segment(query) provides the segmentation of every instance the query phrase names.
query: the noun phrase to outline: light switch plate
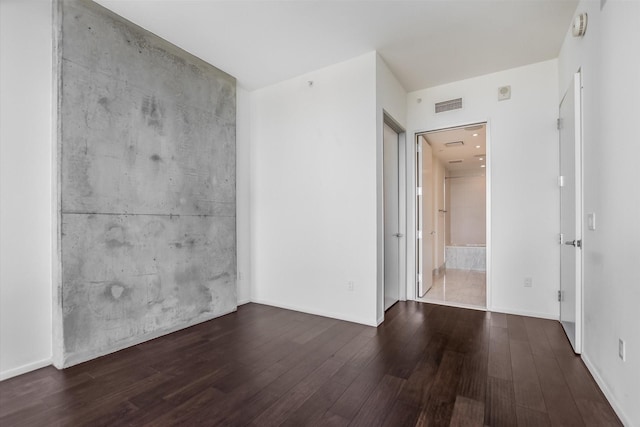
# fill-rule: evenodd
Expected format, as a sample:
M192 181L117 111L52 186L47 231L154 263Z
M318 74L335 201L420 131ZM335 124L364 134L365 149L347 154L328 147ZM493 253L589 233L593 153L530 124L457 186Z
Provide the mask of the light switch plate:
M587 216L588 229L592 231L595 231L596 229L596 218L595 213L588 213Z

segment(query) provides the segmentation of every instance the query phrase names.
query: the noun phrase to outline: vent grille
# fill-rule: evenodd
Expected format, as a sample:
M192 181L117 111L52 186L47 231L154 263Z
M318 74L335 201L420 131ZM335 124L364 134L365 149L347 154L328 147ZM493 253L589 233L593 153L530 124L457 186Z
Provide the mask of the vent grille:
M439 113L454 110L463 108L462 107L462 98L456 98L458 99L454 99L437 103L435 105L435 113Z
M455 141L451 142L448 142L444 144L445 146L449 148L450 147L460 147L464 145L464 142L462 141Z
M457 159L455 160L449 160L448 164L453 164L462 163L463 161L463 159Z

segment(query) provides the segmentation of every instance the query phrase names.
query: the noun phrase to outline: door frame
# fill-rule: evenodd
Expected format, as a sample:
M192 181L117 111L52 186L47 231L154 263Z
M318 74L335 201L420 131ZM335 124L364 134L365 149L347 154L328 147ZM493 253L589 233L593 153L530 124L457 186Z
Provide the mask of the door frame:
M573 75L572 79L566 88L558 106L558 117L561 117L560 109L572 85L574 92L574 138L575 196L575 225L576 239L581 240L582 244L576 251L575 282L575 325L573 349L576 354L581 354L584 346L584 296L583 270L584 266L583 248L584 242L584 226L583 222L584 208L583 182L584 178L583 155L583 98L582 71L580 67ZM560 271L559 284L560 292L563 292L562 281L562 251L564 243L561 238L560 243ZM558 132L559 176L562 168L560 129ZM558 301L558 315L563 331L567 332L562 320L561 311L561 302ZM560 201L559 221L561 225L562 204Z
M491 176L492 167L491 122L490 118L462 122L440 127L417 130L413 132L413 142L417 141L417 136L426 133L482 124L486 125L486 166L485 170L486 184L486 291L486 306L485 311L491 311L492 267L492 243L491 220L492 193ZM406 208L407 216L407 229L414 233L417 229L416 206L415 206L417 182L415 166L417 159L417 142L407 147L407 164L412 166L407 168L407 194L406 198L407 204ZM416 248L416 235L407 246L407 300L417 300L418 287L417 278ZM456 305L446 303L445 305Z
M387 111L383 109L381 128L383 132L385 123L398 134L398 183L399 187L398 192L399 198L398 202L399 228L399 232L404 234L403 241L399 246L399 301L407 301L407 243L408 239L407 216L407 155L406 132L402 125L390 115ZM379 272L380 284L378 288L378 305L377 310L378 314L377 324L381 324L384 319L384 307L385 303L384 298L385 287L384 278L384 261L385 257L384 248L384 209L382 203L378 208L381 221L379 223L381 227L379 236L383 239L378 241L379 251L382 261L379 267ZM379 179L382 179L383 171L379 171ZM378 150L383 150L381 145ZM381 163L383 161L381 153Z

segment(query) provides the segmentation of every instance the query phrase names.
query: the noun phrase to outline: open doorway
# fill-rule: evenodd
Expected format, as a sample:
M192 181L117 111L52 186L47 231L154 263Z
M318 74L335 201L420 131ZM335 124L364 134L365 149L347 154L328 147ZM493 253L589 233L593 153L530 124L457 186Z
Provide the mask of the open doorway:
M416 216L417 300L427 302L485 309L487 302L487 130L486 122L470 125L426 132L416 135L417 167Z

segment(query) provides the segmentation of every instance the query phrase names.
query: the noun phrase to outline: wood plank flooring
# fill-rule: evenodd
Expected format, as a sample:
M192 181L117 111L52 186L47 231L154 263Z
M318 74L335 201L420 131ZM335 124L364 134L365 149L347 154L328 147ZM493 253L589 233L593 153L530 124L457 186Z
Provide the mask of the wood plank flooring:
M122 425L143 426L187 425L198 426L350 426L545 426L622 425L578 356L574 355L558 322L413 302L399 302L387 312L384 324L376 328L255 304L243 305L234 313L62 371L48 367L0 383L0 426L118 426Z

